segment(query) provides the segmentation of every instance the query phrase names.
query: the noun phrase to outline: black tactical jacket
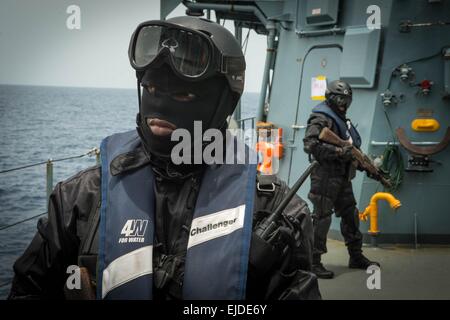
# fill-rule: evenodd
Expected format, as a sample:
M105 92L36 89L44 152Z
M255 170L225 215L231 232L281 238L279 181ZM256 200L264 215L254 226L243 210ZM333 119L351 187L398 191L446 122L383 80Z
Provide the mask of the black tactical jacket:
M320 113L312 113L308 120L307 127L303 141L304 143L304 151L320 163L320 167L316 170L325 171L330 174L338 176L347 176L350 180L354 178L355 173L355 169L361 170L360 168L356 167L351 160L342 160L341 148L324 142L319 139L319 136L323 128L327 127L339 136L339 131L333 120L329 117Z
M15 274L9 299L33 299L52 298L63 299L68 297L64 287L68 276L67 269L68 265L78 265L87 267L95 286L98 243L98 221L100 202L101 171L99 165L80 172L67 180L57 184L49 200L48 218L39 219L38 230L30 245L14 265ZM307 271L311 270L313 237L312 224L307 204L295 195L283 213L289 222L282 221L283 228L297 237L297 241L292 241L288 255L267 272L261 273L258 268L250 264L247 283L247 298L286 299L320 299L316 277ZM144 165L151 165L155 172L156 218L156 236L161 244L160 249L155 248L153 261L155 273L158 269L158 257L159 253L180 255L184 259L188 236L183 236L182 228L189 230L192 218L182 221L184 216L191 214L192 205L188 202L195 202L198 189L191 177L175 181L169 179L152 165L143 151L130 156L126 155L114 163L120 164L110 170L129 171ZM274 177L260 181L259 191L255 191L254 226L280 203L288 188L285 183ZM165 289L156 291L155 295L161 299L181 298L178 294ZM264 252L253 236L251 244L251 252ZM183 263L177 272L178 277L182 276ZM185 187L193 183L194 187Z

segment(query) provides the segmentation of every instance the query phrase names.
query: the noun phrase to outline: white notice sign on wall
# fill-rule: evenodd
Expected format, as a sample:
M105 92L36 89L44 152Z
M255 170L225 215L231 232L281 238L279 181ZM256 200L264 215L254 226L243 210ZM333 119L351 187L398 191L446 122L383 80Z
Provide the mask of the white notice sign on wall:
M318 77L313 77L311 83L311 99L314 100L321 101L325 100L325 93L327 85L326 77L324 76L316 76Z

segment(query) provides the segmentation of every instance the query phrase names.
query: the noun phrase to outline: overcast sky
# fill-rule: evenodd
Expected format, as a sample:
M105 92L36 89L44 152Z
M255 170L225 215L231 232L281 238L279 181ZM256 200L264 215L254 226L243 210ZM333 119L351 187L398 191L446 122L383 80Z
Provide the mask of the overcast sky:
M139 22L152 19L159 19L160 5L158 0L134 0L130 1L112 0L0 0L0 84L44 85L92 87L135 88L136 80L134 72L129 64L127 52L130 36ZM266 41L264 37L251 32L247 53L246 91L254 92L259 91L264 64ZM70 15L66 10L71 5L78 5L81 10L81 30L71 30L67 28L66 22ZM185 9L181 4L170 16L184 15ZM233 32L233 25L230 21L226 26ZM245 37L247 31L242 33Z

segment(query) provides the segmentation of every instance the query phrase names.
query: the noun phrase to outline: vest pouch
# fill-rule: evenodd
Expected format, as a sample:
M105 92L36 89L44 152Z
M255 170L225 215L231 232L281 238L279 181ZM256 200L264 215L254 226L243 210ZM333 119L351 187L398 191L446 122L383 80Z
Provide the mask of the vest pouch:
M254 233L252 233L252 239L250 249L249 258L249 262L251 270L257 277L265 275L281 257L282 253L269 243L265 241L258 236Z

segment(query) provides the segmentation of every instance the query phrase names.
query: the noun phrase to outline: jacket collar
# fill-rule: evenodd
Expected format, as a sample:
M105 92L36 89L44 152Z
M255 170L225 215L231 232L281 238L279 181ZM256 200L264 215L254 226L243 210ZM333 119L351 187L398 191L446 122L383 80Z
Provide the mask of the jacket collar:
M138 148L132 151L120 154L111 161L110 168L111 175L114 176L120 175L130 171L138 169L150 164L153 170L157 175L167 179L181 179L183 180L193 175L197 175L203 171L205 167L204 165L186 165L174 166L169 160L156 157L146 152L142 144Z
M111 175L115 176L126 172L140 168L150 163L150 159L149 158L141 146L136 149L132 151L118 155L111 161L110 168Z

